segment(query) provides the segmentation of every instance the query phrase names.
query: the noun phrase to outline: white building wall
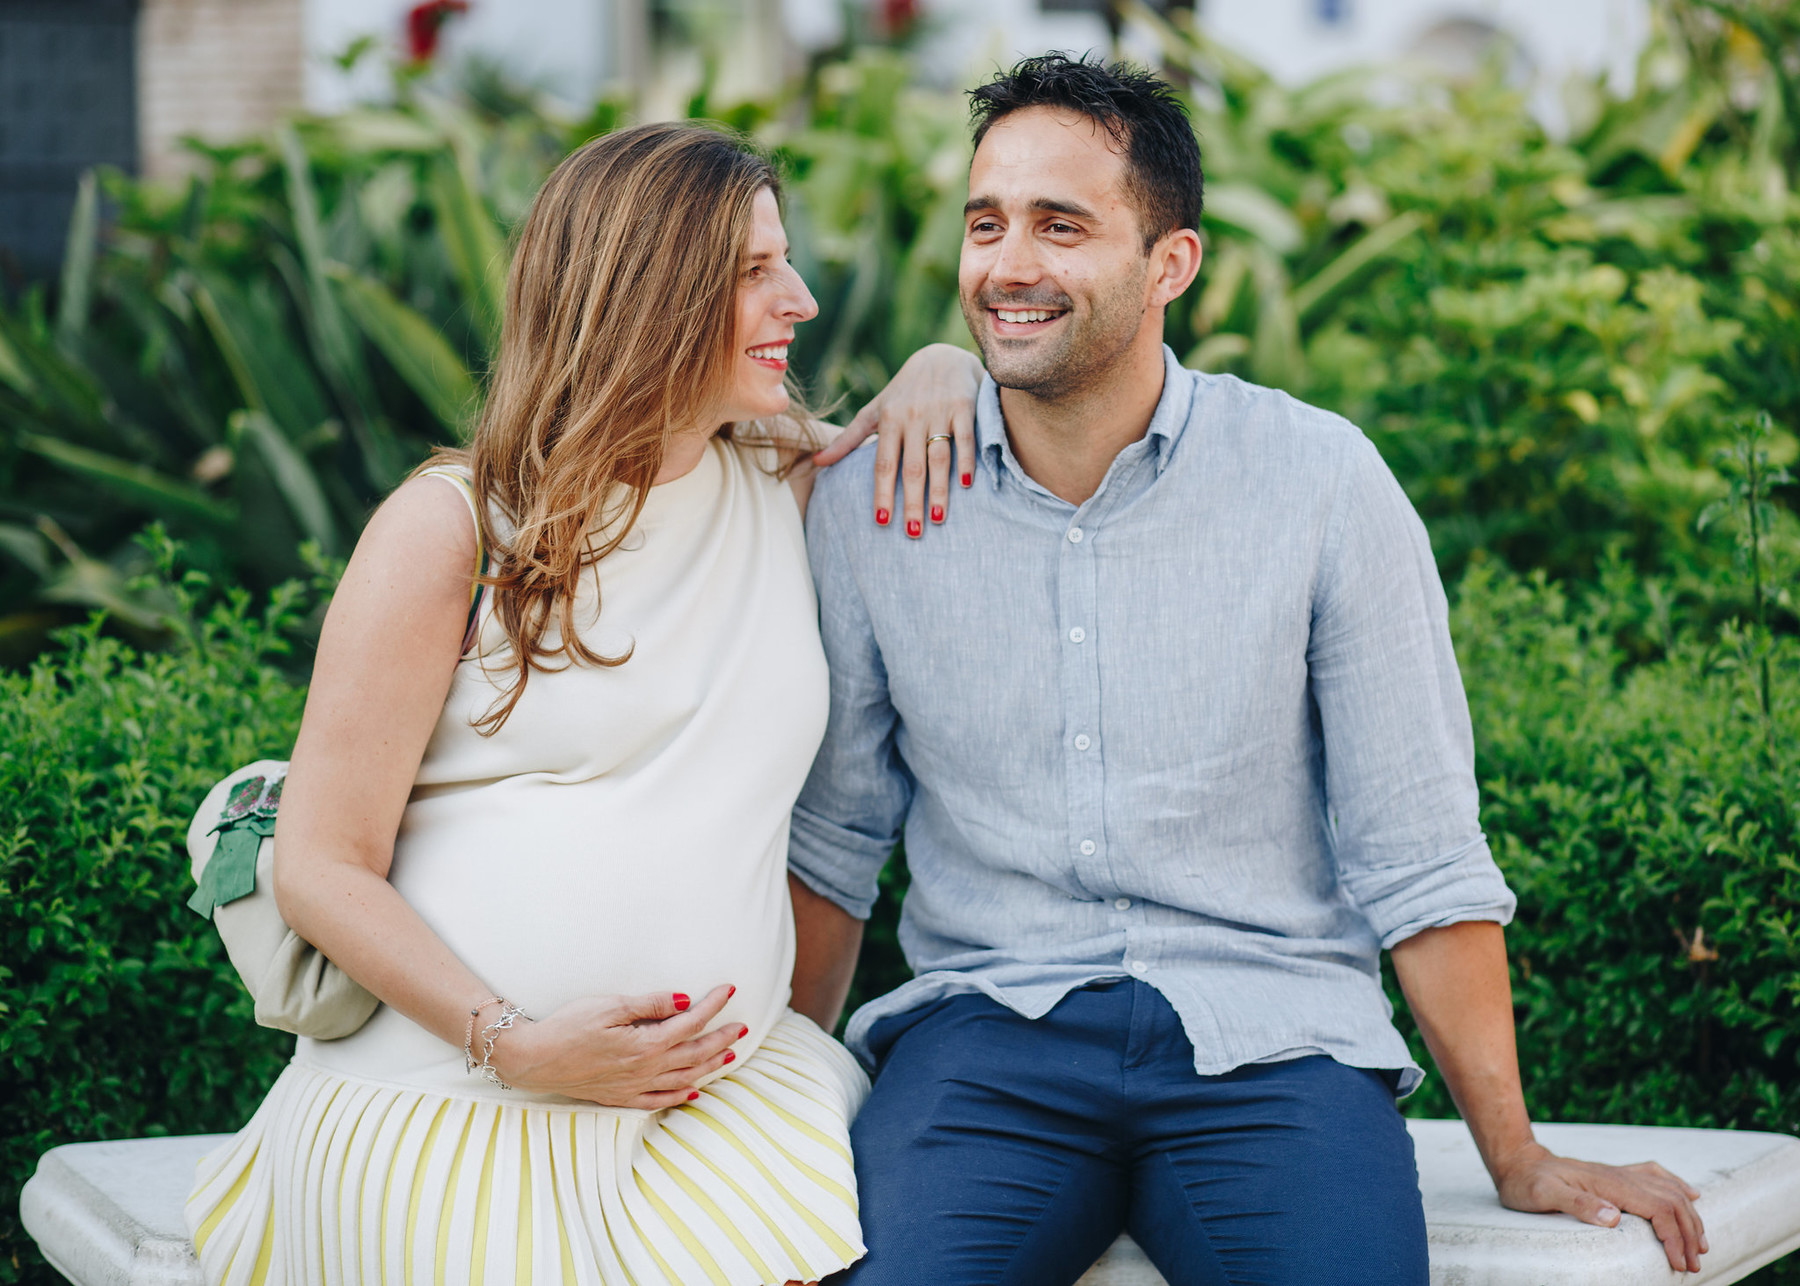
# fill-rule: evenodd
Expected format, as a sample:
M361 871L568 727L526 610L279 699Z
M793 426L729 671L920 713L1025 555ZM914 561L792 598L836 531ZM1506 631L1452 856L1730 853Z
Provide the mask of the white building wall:
M153 178L176 178L193 168L194 158L179 142L191 135L210 142L230 142L268 129L298 106L301 94L301 0L146 0L139 9L137 55L139 153L142 172Z
M932 80L961 88L983 81L998 67L1007 67L1024 57L1057 49L1072 55L1091 51L1105 55L1111 49L1106 25L1097 14L1065 11L1043 12L1036 0L925 0L927 31L921 47L921 67Z
M1627 90L1649 31L1649 0L1200 0L1200 21L1210 35L1261 65L1283 83L1298 84L1347 67L1388 63L1419 53L1440 64L1456 61L1456 40L1426 40L1430 32L1458 22L1484 24L1511 36L1523 54L1535 111L1554 129L1562 120L1561 88L1570 75L1607 76L1616 90ZM1043 12L1037 0L924 0L929 28L921 47L924 72L939 83L963 85L1021 57L1055 48L1072 53L1109 50L1107 27L1095 13ZM822 45L842 32L835 16L837 0L784 0L792 33L805 44ZM1127 54L1154 58L1154 47L1126 33Z
M1283 83L1301 83L1345 67L1380 63L1430 52L1440 62L1455 42L1429 39L1452 23L1481 23L1512 37L1523 55L1534 111L1554 130L1562 121L1561 89L1571 76L1605 76L1618 92L1628 91L1650 28L1648 0L1211 0L1202 10L1204 27L1217 39L1265 67Z
M619 72L619 36L612 0L472 0L467 13L453 17L445 28L439 58L451 61L472 54L503 65L516 78L579 106L593 101ZM305 101L315 111L336 111L355 102L381 96L389 81L383 61L405 59L405 16L414 0L306 0L305 45ZM334 64L335 57L364 35L374 38L380 58L366 59L348 75Z
M1571 74L1608 77L1617 90L1627 89L1649 30L1649 0L1200 0L1201 23L1212 35L1292 85L1347 67L1387 63L1421 52L1455 62L1458 41L1427 39L1434 30L1457 22L1489 25L1515 39L1531 77L1532 105L1552 129L1562 121L1561 88ZM474 52L573 104L584 104L612 85L655 80L668 51L652 62L642 27L647 0L471 0L469 12L449 23L442 52L450 60ZM944 86L965 86L1029 54L1052 49L1109 51L1108 29L1095 12L1043 11L1038 0L921 0L926 26L917 52L925 78ZM382 92L388 80L376 59L345 75L331 60L360 36L373 36L387 58L404 56L403 23L410 0L305 0L305 103L314 110L333 110ZM843 38L842 0L713 0L719 22L709 25L745 66L727 68L726 80L764 81L793 63L779 49L821 49ZM1127 54L1153 58L1154 45L1127 34Z

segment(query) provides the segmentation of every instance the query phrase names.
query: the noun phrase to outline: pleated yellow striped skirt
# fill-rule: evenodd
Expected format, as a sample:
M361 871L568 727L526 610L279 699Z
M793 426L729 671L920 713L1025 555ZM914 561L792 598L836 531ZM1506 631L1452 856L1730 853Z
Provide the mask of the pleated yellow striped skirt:
M709 1083L695 1102L659 1114L446 1097L290 1065L244 1130L202 1162L186 1213L206 1282L233 1286L530 1283L536 1286L745 1286L817 1280L863 1255L847 1129L869 1085L850 1055L809 1021L790 1013L732 1075Z

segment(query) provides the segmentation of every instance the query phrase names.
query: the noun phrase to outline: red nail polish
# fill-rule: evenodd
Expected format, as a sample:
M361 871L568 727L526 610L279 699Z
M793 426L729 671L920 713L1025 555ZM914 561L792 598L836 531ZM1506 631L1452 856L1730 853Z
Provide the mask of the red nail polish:
M907 524L907 534L911 537L916 538L920 536L922 532L922 524L917 520L909 520Z
M966 489L972 485L972 474L965 472L961 478L961 483Z
M690 1102L699 1099L699 1093L697 1090L690 1093L687 1097Z
M727 1050L725 1053L722 1061L727 1064L735 1061L736 1056L733 1051Z
M730 987L728 994L728 1000L735 995L736 989L734 985Z
M935 523L942 523L944 519L944 509L940 506L934 506L931 511L931 520Z
M749 1031L748 1026L742 1026L740 1033L739 1040L747 1036Z
M890 519L890 511L884 508L878 508L875 515L878 525L887 525Z
M684 1011L689 1007L691 1002L688 995L680 993L673 993L673 1001L675 1008L679 1011Z

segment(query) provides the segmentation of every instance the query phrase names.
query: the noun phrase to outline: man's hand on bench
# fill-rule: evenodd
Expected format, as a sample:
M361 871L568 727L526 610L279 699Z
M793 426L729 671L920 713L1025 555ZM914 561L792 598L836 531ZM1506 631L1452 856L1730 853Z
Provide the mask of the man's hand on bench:
M1595 1225L1615 1227L1624 1211L1648 1219L1662 1244L1671 1267L1678 1271L1699 1272L1701 1255L1709 1249L1701 1219L1692 1204L1700 1195L1698 1191L1654 1161L1619 1167L1559 1157L1534 1142L1525 1156L1503 1163L1494 1175L1501 1202L1511 1209L1527 1212L1563 1212Z
M1707 1250L1703 1224L1692 1203L1699 1193L1655 1163L1616 1167L1557 1157L1535 1141L1520 1084L1510 985L1502 930L1498 924L1473 921L1422 930L1390 947L1392 962L1415 1020L1490 1173L1504 1205L1524 1212L1566 1212L1594 1225L1616 1226L1620 1210L1649 1219L1675 1271L1699 1272L1699 1256Z

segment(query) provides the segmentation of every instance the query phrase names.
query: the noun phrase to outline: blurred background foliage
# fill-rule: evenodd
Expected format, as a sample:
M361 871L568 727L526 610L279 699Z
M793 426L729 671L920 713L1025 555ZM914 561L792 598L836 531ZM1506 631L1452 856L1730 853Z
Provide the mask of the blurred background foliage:
M1574 85L1575 135L1549 140L1499 72L1463 85L1362 72L1286 89L1195 33L1160 23L1168 72L1185 86L1209 172L1202 280L1171 309L1168 339L1193 367L1233 372L1341 411L1372 434L1426 518L1448 577L1483 559L1585 579L1616 541L1641 570L1666 575L1680 608L1718 617L1742 608L1715 573L1727 551L1695 525L1723 484L1711 461L1734 413L1767 409L1778 428L1768 447L1785 463L1800 405L1800 226L1795 193L1798 18L1780 6L1666 5L1630 99ZM82 189L60 286L0 306L0 657L29 657L51 625L103 605L121 624L153 631L162 604L127 594L137 529L160 518L208 570L265 587L297 571L300 540L345 553L371 506L429 449L469 423L498 326L508 235L546 172L569 149L625 119L614 102L572 121L488 77L451 96L402 80L393 105L295 121L272 136L200 151L199 171L183 189L102 173ZM718 105L703 85L689 109L754 132L786 166L791 241L823 314L802 332L794 363L822 401L866 399L923 342L967 342L954 291L968 145L961 97L915 85L903 52L866 48L820 66L782 101ZM1794 548L1788 504L1773 541Z
M1454 628L1475 723L1486 828L1521 903L1511 940L1527 1096L1538 1117L1800 1130L1800 532L1792 474L1800 401L1800 15L1775 0L1669 0L1629 98L1573 85L1570 137L1547 138L1499 69L1466 84L1365 73L1287 89L1188 29L1160 24L1166 68L1191 104L1209 175L1202 279L1171 311L1167 338L1189 364L1277 386L1349 416L1374 438L1426 519L1455 605ZM456 438L475 411L498 323L508 232L562 154L629 118L617 102L571 120L492 77L448 95L402 80L392 104L293 122L270 137L200 150L193 180L169 189L102 172L84 185L60 283L0 302L0 662L0 946L0 1063L20 1090L0 1112L0 1281L51 1281L16 1225L16 1189L43 1148L71 1139L238 1126L281 1061L281 1040L256 1031L210 929L183 910L185 817L217 775L290 744L321 604L370 507L435 443ZM822 305L794 355L820 401L861 402L922 342L967 342L954 295L968 149L963 101L917 83L903 51L864 48L822 63L779 101L723 103L703 84L688 110L752 132L782 160L795 259ZM870 999L908 976L894 934L906 868L890 864L853 998ZM1452 1110L1434 1078L1408 1110Z

